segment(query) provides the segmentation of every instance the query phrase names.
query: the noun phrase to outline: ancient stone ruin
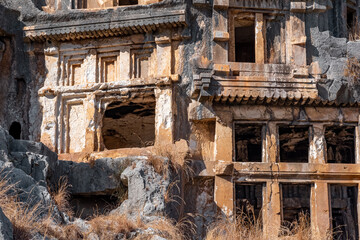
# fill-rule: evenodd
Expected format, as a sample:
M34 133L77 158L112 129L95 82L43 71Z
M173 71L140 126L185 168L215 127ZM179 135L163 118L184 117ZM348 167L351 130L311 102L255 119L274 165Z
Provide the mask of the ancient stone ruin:
M183 170L168 174L168 182L162 182L160 177L152 175L140 191L130 185L139 186L140 175L128 168L121 178L129 188L129 195L120 211L137 207L134 202L146 205L147 216L160 212L166 212L178 219L192 213L198 239L205 237L207 226L221 216L236 217L239 212L251 210L262 222L262 230L267 239L276 239L279 235L279 229L298 219L301 213L309 214L313 239L325 239L331 229L338 229L337 239L359 239L360 225L360 128L360 25L360 0L134 0L0 0L0 123L14 139L38 141L57 154L58 159L49 178L55 181L66 175L72 186L72 204L86 215L94 205L101 206L102 201L113 202L111 196L121 180L109 177L117 172L128 158L134 169L146 169L144 161L156 162L164 157L170 162L178 152L185 152ZM155 192L161 186L168 187L173 177L178 187L174 194L181 198L180 204L163 207L163 200L143 200L140 195L147 196L144 189Z

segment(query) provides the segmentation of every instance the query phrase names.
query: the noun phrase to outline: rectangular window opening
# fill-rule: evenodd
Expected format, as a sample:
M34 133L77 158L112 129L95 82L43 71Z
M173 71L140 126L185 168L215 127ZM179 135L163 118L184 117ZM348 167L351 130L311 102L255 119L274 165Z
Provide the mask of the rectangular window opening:
M327 163L346 163L350 164L355 163L355 126L329 126L325 128L325 132L326 148Z
M253 224L258 221L261 216L262 203L263 191L264 183L236 183L235 187L236 211L237 216L242 216L246 218L246 220L252 221Z
M331 218L332 228L334 232L334 239L345 240L353 240L358 239L358 228L357 204L357 186L347 186L335 184L330 185L331 207Z
M238 23L236 28L235 26L235 61L238 62L248 62L255 63L255 22L253 21L248 20L244 20L239 22Z
M281 184L281 194L282 216L282 225L292 231L293 223L295 222L299 222L301 217L305 217L306 219L310 220L310 204L311 184ZM305 222L308 224L310 222Z
M80 9L86 9L87 7L87 0L77 0L77 8Z
M118 2L118 6L123 6L132 5L136 5L138 4L138 0L119 0Z
M280 162L306 163L308 162L309 137L309 126L279 126L279 131L280 153Z
M236 147L235 152L235 162L262 162L262 140L263 124L235 124L235 143Z

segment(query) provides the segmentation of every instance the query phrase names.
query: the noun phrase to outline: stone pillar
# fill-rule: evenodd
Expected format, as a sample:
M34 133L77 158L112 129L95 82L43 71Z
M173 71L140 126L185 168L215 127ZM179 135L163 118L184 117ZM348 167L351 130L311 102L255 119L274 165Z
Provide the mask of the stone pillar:
M87 96L86 100L84 102L85 117L86 121L86 126L82 127L86 127L85 134L85 147L84 152L91 152L96 151L96 131L95 120L96 116L95 107L96 99L95 94L92 94ZM82 126L77 126L80 127Z
M82 83L95 83L96 81L97 57L97 52L95 49L91 49L84 60L82 66L84 66L84 82Z
M355 150L355 162L356 164L360 164L360 129L359 125L355 127L355 147L356 145Z
M256 13L255 16L255 62L259 64L264 64L265 62L265 21L262 13Z
M277 127L276 123L270 122L269 122L266 128L265 147L265 162L270 163L276 163L278 159L278 151Z
M325 154L325 143L326 145L324 134L324 128L323 124L315 123L310 127L310 137L311 135L309 150L309 163L320 164L324 164L326 163Z
M232 162L233 160L233 118L231 113L227 112L222 112L217 114L222 118L217 117L216 125L215 130L215 149L214 158L216 162ZM234 201L233 197L234 191L232 180L232 176L215 176L215 194L214 198L220 212L224 215L230 217L233 215Z
M157 77L169 77L171 74L171 42L169 36L171 36L171 32L167 31L160 36L156 36L155 39L156 44L157 64Z
M264 201L263 206L263 232L264 236L268 239L277 239L279 230L281 225L281 195L279 182L277 180L267 181L265 190L263 193L263 197Z
M123 46L122 48L121 46L119 57L119 74L120 80L126 80L130 79L131 71L130 65L131 59L130 50L130 46Z
M173 99L172 90L171 86L167 86L163 87L159 87L155 89L156 104L155 113L155 145L168 145L173 143L173 126L174 122L173 111Z
M266 184L266 188L263 194L263 222L264 230L263 232L268 239L276 239L278 235L278 231L281 225L281 204L280 187L279 183L277 179L270 179ZM278 153L278 149L277 124L273 122L269 122L266 128L265 149L265 162L271 163L271 167L273 171L277 170Z
M58 101L58 97L53 95L47 96L46 95L40 97L40 102L43 109L43 114L42 118L41 131L40 141L45 145L51 150L57 153L61 152L58 148L59 141L58 136L58 127L57 114L58 110L56 108Z
M356 205L357 209L357 215L358 217L357 216L358 223L357 221L358 227L358 231L360 234L360 217L359 219L360 213L360 200L359 202L360 196L360 185L358 182L357 187L357 194L358 192L357 200L358 198L357 203L357 207Z
M316 181L312 187L311 190L311 228L314 239L326 239L326 235L330 229L330 220L329 197L328 184L325 182L320 182Z
M306 1L292 0L290 7L290 14L291 34L292 56L292 63L298 66L306 66L306 38L305 25L305 21Z
M213 38L214 42L213 49L213 60L215 64L223 64L228 62L228 49L229 41L228 16L228 12L229 0L215 0L214 3L213 15L212 19L213 23Z

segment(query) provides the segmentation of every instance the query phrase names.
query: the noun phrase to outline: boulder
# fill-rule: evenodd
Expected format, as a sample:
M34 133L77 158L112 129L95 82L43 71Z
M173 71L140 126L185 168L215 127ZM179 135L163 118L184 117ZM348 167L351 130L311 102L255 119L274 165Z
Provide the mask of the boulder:
M170 185L169 176L159 174L155 171L154 167L150 165L148 161L144 160L139 160L141 161L134 162L133 165L125 169L121 175L121 178L124 184L128 186L128 199L123 202L120 207L112 211L112 214L127 214L131 219L135 220L139 216L145 221L151 221L154 217L154 216L163 214L166 210L166 196ZM165 165L167 165L165 160Z
M128 157L126 158L106 158L98 159L91 163L86 163L82 162L80 163L69 161L59 161L58 163L57 170L51 179L51 184L57 184L62 176L67 176L71 194L78 195L106 195L110 194L120 186L120 175L131 163L146 158L144 157Z

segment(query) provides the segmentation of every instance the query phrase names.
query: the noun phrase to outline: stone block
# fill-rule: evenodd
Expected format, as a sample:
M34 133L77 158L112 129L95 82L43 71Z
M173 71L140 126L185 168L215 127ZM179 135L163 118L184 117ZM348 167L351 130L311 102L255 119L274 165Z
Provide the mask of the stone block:
M220 31L215 31L214 34L214 41L228 41L230 37L229 38L229 34L228 32Z
M216 165L215 174L218 176L231 176L233 173L234 168L234 164L232 162L218 161Z

